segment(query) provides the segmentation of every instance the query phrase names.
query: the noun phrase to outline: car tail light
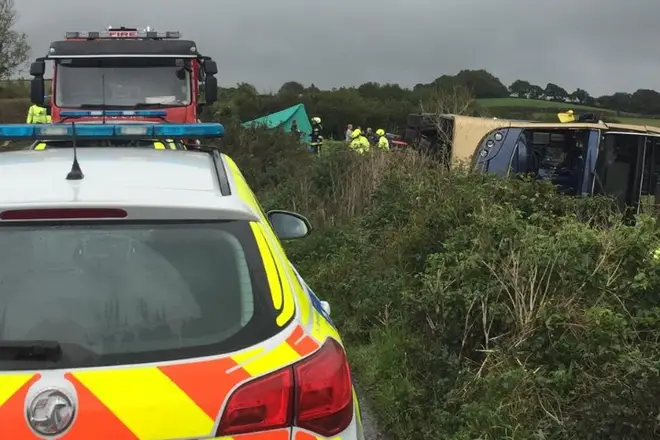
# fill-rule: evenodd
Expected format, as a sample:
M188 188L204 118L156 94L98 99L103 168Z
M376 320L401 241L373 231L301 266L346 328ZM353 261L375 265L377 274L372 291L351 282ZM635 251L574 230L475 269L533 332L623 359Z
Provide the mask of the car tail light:
M333 436L347 428L353 417L353 401L351 377L345 353L340 344L333 339L329 339L319 351L304 361L294 366L296 385L296 425L303 428L327 437Z
M103 208L57 208L55 209L35 209L11 210L3 211L0 215L0 220L47 220L70 219L87 219L110 218L123 218L127 217L127 212L121 209Z
M222 435L234 435L242 433L259 431L284 427L290 425L292 408L293 372L291 367L247 383L238 388L232 395L227 404L219 429Z
M353 405L351 377L345 353L340 344L330 338L317 352L308 358L294 365L242 385L229 398L221 420L217 436L229 436L243 433L264 431L295 425L323 436L332 436L346 429L353 419Z

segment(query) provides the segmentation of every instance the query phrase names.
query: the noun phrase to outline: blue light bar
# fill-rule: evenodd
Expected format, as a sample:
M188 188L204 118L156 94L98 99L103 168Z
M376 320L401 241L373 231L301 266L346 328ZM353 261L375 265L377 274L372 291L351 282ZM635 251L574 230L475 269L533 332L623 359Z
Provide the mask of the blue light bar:
M167 116L167 111L163 110L106 110L105 112L101 110L91 110L87 111L79 110L72 111L66 110L60 111L60 116L69 118L82 117L103 117L104 115L107 117L133 116L140 117L163 117Z
M224 128L220 124L210 123L200 123L198 124L157 124L152 126L154 130L154 136L159 137L188 137L192 136L196 137L201 136L201 137L212 136L224 136ZM218 132L218 126L222 127L221 132Z
M75 125L76 137L87 139L177 139L187 139L220 138L224 136L225 130L222 124L216 123L182 124L92 124L80 123ZM70 123L60 123L56 124L0 124L0 140L65 140L73 138L74 126Z

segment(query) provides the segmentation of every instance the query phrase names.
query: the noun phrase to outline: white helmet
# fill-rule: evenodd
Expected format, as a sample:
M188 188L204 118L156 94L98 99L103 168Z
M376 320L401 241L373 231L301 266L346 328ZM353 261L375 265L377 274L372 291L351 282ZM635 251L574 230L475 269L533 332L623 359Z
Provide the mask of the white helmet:
M320 124L321 122L321 118L319 117L313 117L312 120L313 123Z

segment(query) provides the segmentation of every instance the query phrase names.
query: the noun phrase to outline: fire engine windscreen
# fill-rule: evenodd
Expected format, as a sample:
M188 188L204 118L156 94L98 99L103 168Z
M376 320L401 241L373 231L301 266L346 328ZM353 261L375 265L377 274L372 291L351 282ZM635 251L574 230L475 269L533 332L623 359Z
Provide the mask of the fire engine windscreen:
M189 71L183 65L183 60L151 58L84 58L62 60L56 65L55 88L55 105L64 108L74 108L105 105L111 107L121 107L130 108L139 104L142 108L156 107L160 105L175 106L183 106L191 104L191 79Z

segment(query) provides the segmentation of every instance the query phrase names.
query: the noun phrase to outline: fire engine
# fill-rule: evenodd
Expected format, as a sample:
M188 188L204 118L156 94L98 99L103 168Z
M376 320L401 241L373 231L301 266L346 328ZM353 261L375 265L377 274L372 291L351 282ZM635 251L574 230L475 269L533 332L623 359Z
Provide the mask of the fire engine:
M41 106L47 105L45 81L46 61L52 61L54 65L51 96L49 108L53 122L97 122L101 120L111 122L152 122L197 123L204 105L217 101L217 65L211 58L200 53L194 41L181 39L179 31L157 32L148 27L143 30L123 27L115 28L109 27L105 32L66 32L65 39L51 43L47 55L36 59L31 66L31 102ZM200 96L203 91L205 104L200 104Z

